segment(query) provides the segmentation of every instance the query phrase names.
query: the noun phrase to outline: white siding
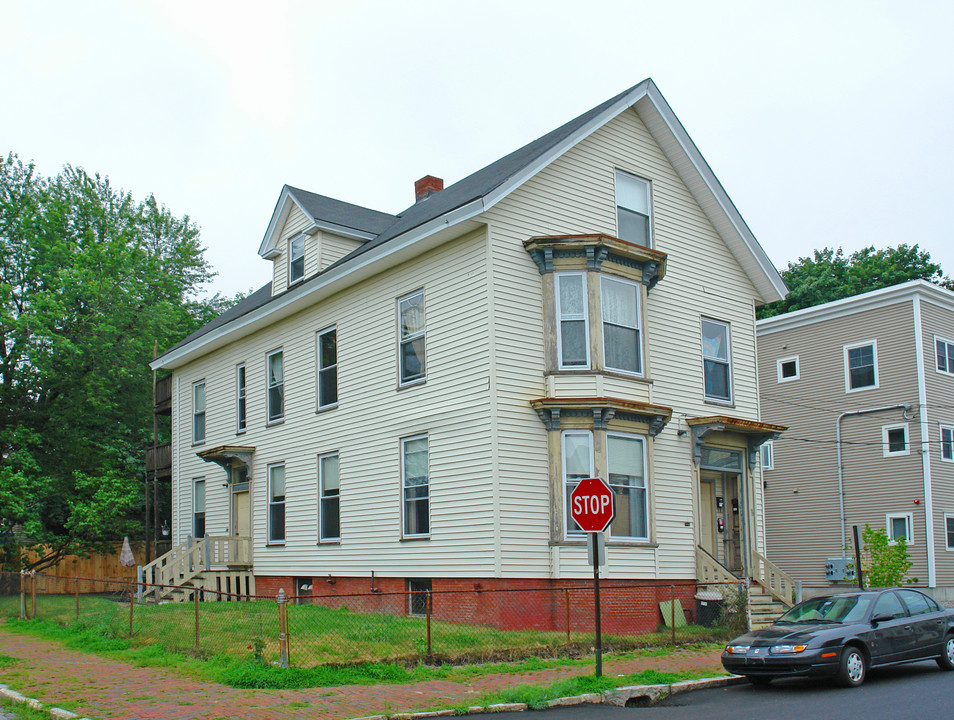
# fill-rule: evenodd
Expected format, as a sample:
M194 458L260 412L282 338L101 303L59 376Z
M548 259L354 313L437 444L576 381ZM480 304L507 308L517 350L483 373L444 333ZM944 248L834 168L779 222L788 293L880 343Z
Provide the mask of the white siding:
M650 384L603 379L603 392L627 399L650 401L675 408L673 420L653 443L653 484L657 548L612 548L609 555L611 577L692 577L695 573L693 523L685 524L693 505L695 479L689 435L678 436L682 417L725 414L748 419L759 419L755 374L754 305L756 291L634 111L627 111L573 148L488 212L494 240L494 304L497 366L501 531L503 574L541 575L549 564L554 575L583 577L587 573L585 548L558 546L548 549L549 516L545 429L529 406L529 400L545 395L542 285L540 275L521 243L532 236L557 234L616 233L614 171L618 168L652 181L655 247L669 254L668 273L646 299L646 359ZM700 317L704 315L731 323L734 406L712 405L703 400ZM551 388L569 389L586 381L569 377L553 378Z
M213 353L177 372L181 388L204 376L207 384L207 448L226 444L255 446L252 504L256 574L378 574L470 576L494 573L494 545L488 393L489 376L485 234L476 233L449 243L382 276L371 279L266 330ZM400 437L428 432L431 505L431 539L401 542ZM425 290L427 383L397 390L397 297L420 287ZM317 545L317 454L337 450L340 454L341 498L341 545ZM207 527L210 534L226 533L229 525L224 470L195 456L197 449L180 439L178 447L180 496L191 477L207 477ZM339 407L334 410L316 413L315 332L333 323L338 327ZM266 547L266 465L284 461L286 469L286 546ZM265 426L265 355L280 346L284 351L285 423ZM248 431L235 436L235 364L246 362ZM177 416L182 438L192 417L187 410ZM188 532L183 523L177 530L177 540ZM184 521L189 510L183 502L180 514Z
M273 260L273 277L272 294L278 294L288 288L288 240L301 232L311 223L307 217L297 205L293 205L280 235L277 247L281 254ZM306 236L305 245L305 277L313 274L317 269L317 261L318 253L317 240L315 236Z

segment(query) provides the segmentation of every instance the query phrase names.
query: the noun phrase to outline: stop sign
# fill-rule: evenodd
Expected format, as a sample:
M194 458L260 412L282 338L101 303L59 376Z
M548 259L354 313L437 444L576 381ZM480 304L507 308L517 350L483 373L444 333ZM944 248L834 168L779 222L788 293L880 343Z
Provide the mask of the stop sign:
M584 532L602 532L609 526L615 516L615 496L607 484L600 478L583 478L571 493L570 497L572 518Z

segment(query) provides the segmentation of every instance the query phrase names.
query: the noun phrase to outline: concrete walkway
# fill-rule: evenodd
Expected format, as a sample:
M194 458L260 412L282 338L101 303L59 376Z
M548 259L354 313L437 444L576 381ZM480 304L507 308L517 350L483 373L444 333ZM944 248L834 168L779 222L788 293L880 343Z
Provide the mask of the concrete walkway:
M485 693L520 684L544 684L593 671L583 667L550 669L514 674L495 674L461 682L437 680L405 685L348 686L294 690L242 690L212 683L200 682L170 670L138 667L67 649L55 642L0 631L0 653L20 660L0 670L0 682L28 697L72 711L93 720L103 718L122 720L162 718L172 720L219 720L223 719L300 720L339 719L436 709L460 704L472 705ZM605 659L604 675L629 674L649 669L664 671L692 671L711 676L723 674L717 651L675 650L664 655L640 657L628 660Z

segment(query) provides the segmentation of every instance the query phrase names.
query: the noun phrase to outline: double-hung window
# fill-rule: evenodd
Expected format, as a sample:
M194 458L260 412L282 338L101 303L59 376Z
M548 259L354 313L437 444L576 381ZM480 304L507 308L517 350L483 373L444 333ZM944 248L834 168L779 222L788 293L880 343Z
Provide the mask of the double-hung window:
M425 379L426 374L425 357L425 336L426 332L424 298L424 291L420 290L398 299L399 331L399 366L400 384L407 384Z
M954 551L954 514L945 514L945 526L946 550Z
M616 515L611 525L610 532L612 537L621 538L647 540L649 536L648 525L648 496L646 470L645 445L643 439L628 435L607 433L607 455L608 483L615 495Z
M585 368L590 366L588 336L586 275L582 273L559 273L554 276L557 288L556 302L559 366L562 369Z
M650 183L623 172L617 170L616 174L617 238L646 247L651 247L652 243L650 204Z
M268 542L274 544L281 544L285 542L285 464L268 465Z
M942 461L954 462L954 426L944 425L939 425L940 445L940 453Z
M193 383L193 444L201 443L205 441L206 433L206 385L204 380Z
M319 485L319 502L320 506L319 519L319 539L323 542L334 542L340 540L340 497L339 458L337 452L318 456Z
M304 236L299 236L289 241L289 249L288 284L291 285L299 281L304 277L305 263L305 240Z
M908 438L908 423L902 423L882 427L883 457L889 457L910 454L910 450Z
M238 365L236 369L236 389L237 411L237 432L241 433L245 431L247 426L246 409L246 367L244 363Z
M205 536L206 532L205 513L206 513L205 492L205 478L198 478L193 481L193 525L192 532L194 538L201 538Z
M912 513L886 514L886 525L888 538L891 543L895 543L899 538L903 537L907 545L913 544L912 527Z
M284 418L284 390L283 367L283 353L281 349L268 354L267 359L267 419L269 423L280 421Z
M587 430L568 430L563 432L561 439L562 447L562 461L566 535L578 537L584 535L582 530L571 517L571 494L582 479L594 476L593 437L591 432Z
M867 342L844 346L844 356L846 383L846 392L878 387L877 352L877 344L875 340Z
M428 458L428 436L425 434L402 439L401 443L403 526L403 538L427 537L429 533L429 481Z
M600 278L604 358L605 368L636 374L641 373L640 335L639 330L639 286L632 282L607 276L602 274Z
M954 374L954 341L939 337L935 337L936 359L936 367L939 373Z
M333 407L337 404L337 365L336 328L332 327L318 333L317 340L318 374L318 409Z
M774 470L774 441L768 440L763 443L760 447L760 459L762 470Z
M731 402L730 342L729 325L724 322L702 318L702 346L705 396L706 400L714 400L720 402Z

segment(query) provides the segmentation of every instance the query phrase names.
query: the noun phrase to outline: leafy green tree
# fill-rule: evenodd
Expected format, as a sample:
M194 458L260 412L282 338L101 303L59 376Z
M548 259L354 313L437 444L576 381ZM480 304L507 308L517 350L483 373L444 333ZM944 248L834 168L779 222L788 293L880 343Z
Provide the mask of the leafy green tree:
M905 538L900 537L892 543L884 529L875 529L866 524L862 534L861 560L864 586L870 588L894 587L918 582L918 577L905 578L912 566ZM852 559L847 565L854 569L855 563ZM854 552L853 548L846 548L850 553Z
M221 298L199 301L196 293L212 276L199 240L199 230L187 217L177 218L151 196L138 203L128 192L114 188L107 179L67 165L56 177L44 178L12 153L0 162L0 560L6 568L46 568L65 555L93 552L138 529L142 494L143 452L151 437L151 372L148 367L155 343L164 348L195 329L226 304ZM32 562L25 560L28 549L40 554Z
M953 290L954 282L943 274L940 265L931 261L929 252L919 250L918 245L901 244L896 248L877 250L873 247L864 248L846 257L842 249L825 248L814 251L812 256L801 258L780 273L789 289L789 294L781 301L765 305L758 309L758 318L764 318L825 303L920 278Z

